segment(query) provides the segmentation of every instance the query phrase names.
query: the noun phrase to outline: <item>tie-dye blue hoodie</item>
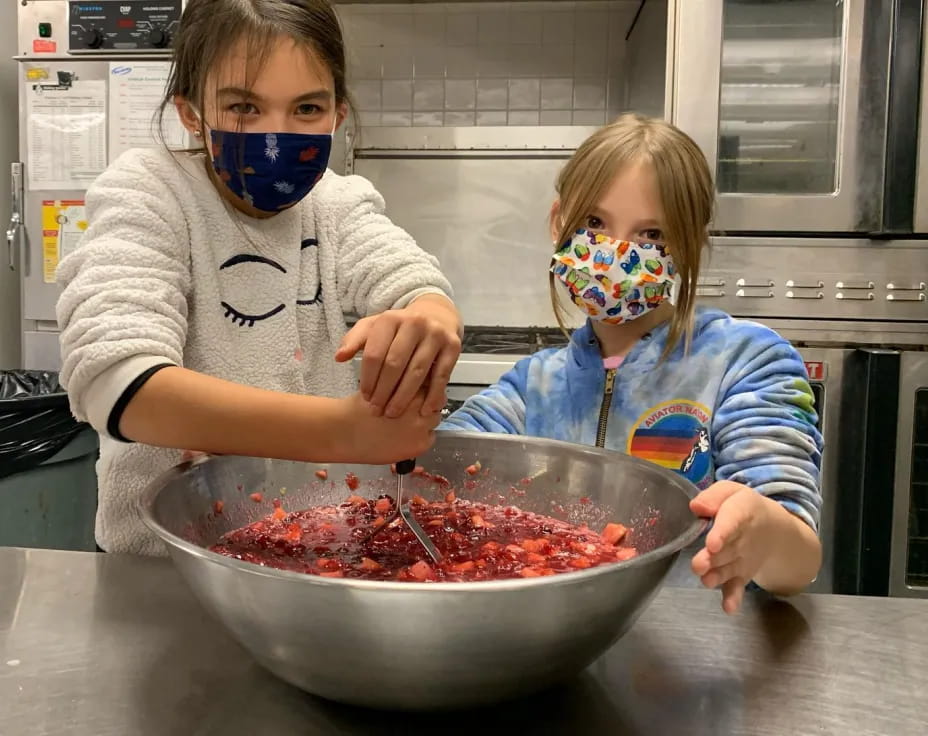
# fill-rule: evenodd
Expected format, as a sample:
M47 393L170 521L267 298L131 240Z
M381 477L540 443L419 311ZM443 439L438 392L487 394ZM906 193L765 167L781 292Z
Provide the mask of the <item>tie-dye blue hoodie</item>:
M703 489L718 479L742 483L774 499L817 530L821 505L819 483L822 443L805 366L795 349L775 332L759 324L734 318L718 310L697 309L690 353L685 356L682 344L661 364L669 326L666 322L639 341L615 371L605 371L597 340L589 323L575 332L568 347L543 351L522 360L496 384L470 399L441 425L440 429L522 434L593 445L620 450L679 472Z

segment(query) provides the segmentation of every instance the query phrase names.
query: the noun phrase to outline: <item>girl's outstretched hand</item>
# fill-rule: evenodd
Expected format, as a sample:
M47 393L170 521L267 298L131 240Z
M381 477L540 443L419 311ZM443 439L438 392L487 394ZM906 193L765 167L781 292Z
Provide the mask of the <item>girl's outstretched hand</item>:
M453 368L461 352L461 322L459 314L449 299L436 295L424 295L402 309L392 310L359 320L345 337L335 357L340 362L351 360L356 353L363 350L360 385L360 393L370 404L377 415L385 414L389 417L399 417L404 413L420 389L427 389L427 395L421 410L423 414L439 413L446 403L446 387Z
M690 509L700 517L714 517L714 523L706 537L705 547L696 554L692 561L692 569L706 587L722 589L722 606L726 613L733 614L740 608L746 584L753 581L773 594L786 595L798 593L813 580L821 564L821 545L815 531L801 519L788 511L783 505L744 485L729 481L719 481L691 500Z
M774 546L772 536L775 532L774 513L780 508L779 504L744 485L723 480L714 484L694 498L690 505L692 511L700 517L714 517L714 523L705 539L705 547L696 554L692 561L692 570L707 588L722 588L723 610L730 614L737 612L741 605L746 584L752 580L765 564Z

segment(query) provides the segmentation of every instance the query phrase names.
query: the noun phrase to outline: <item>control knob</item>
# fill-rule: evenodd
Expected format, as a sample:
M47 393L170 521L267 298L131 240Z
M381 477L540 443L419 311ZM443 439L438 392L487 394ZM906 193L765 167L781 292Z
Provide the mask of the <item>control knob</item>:
M170 39L168 34L163 29L152 29L148 35L148 41L153 48L165 48L168 46Z
M85 31L82 38L85 47L89 49L98 49L102 47L104 41L103 34L97 29L90 29Z

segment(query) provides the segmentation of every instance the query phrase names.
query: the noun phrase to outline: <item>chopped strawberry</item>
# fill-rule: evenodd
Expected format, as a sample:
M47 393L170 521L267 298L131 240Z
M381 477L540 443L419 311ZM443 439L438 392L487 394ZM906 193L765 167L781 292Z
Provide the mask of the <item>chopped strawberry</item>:
M627 529L624 525L617 523L608 523L605 527L602 533L602 537L607 543L615 545L619 543L627 535Z
M317 478L324 481L328 479L328 471L324 469L320 469L315 472Z
M299 542L302 538L302 530L298 523L293 523L289 524L286 538L290 541L295 542Z
M479 461L469 466L465 469L465 473L472 476L477 475L481 469L481 465Z
M214 513L218 515L223 513L224 503L222 500L216 500L213 505Z
M445 477L441 475L435 475L431 476L431 480L436 484L442 487L450 487L451 485L450 481Z
M371 571L377 571L382 569L382 565L374 560L368 557L363 557L359 566L362 570Z
M597 554L597 548L595 544L583 542L571 542L570 548L586 556L592 556Z
M546 576L629 560L639 553L626 543L632 533L623 524L609 524L600 532L535 512L523 511L504 500L498 506L492 495L479 501L456 498L452 489L443 489L440 500L426 501L421 494L412 494L416 517L446 556L445 562L435 565L422 557L422 550L407 528L398 521L388 523L397 509L391 498L367 499L352 493L344 503L296 511L284 510L281 497L269 497L263 488L255 496L273 503L273 511L247 527L224 534L213 550L254 564L333 577L344 577L407 581L474 581ZM213 511L222 511L222 502L213 502ZM376 530L383 531L375 540L369 536Z
M519 543L528 551L536 553L548 553L551 548L551 543L545 539L525 539Z
M255 503L261 503L263 500L263 494L259 492L255 492L250 494L249 498Z
M340 570L336 570L338 571L324 572L317 573L320 577L331 578L344 578L344 572Z
M429 579L433 573L432 569L428 563L420 560L410 567L409 570L410 575L416 579L422 581Z
M528 477L524 477L526 478L521 479L520 484L524 486L529 486L532 482L532 478Z
M588 497L582 497L579 499L579 503L583 505L587 505L591 504L591 499Z
M346 476L345 481L348 488L352 491L356 491L360 485L360 481L358 477L354 474L349 472Z

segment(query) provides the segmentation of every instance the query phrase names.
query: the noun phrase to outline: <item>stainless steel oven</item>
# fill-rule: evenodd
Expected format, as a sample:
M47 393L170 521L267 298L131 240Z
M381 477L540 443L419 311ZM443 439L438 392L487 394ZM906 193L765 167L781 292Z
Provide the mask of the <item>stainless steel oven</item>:
M896 471L892 521L890 569L890 595L928 597L928 352L906 352L901 355L896 445Z
M702 0L677 3L674 122L691 134L703 150L716 174L718 196L716 228L728 232L771 232L893 234L914 232L914 219L923 224L925 202L916 206L917 172L924 172L918 157L927 155L919 141L920 92L923 82L923 9L921 0Z
M834 389L823 397L826 438L823 535L834 591L844 593L918 595L928 591L928 532L921 422L928 322L928 57L923 48L928 27L923 0L702 0L675 4L672 121L692 135L706 155L716 179L717 207L709 262L701 275L700 298L733 314L762 321L781 331L803 350L825 347L843 368L836 410Z

